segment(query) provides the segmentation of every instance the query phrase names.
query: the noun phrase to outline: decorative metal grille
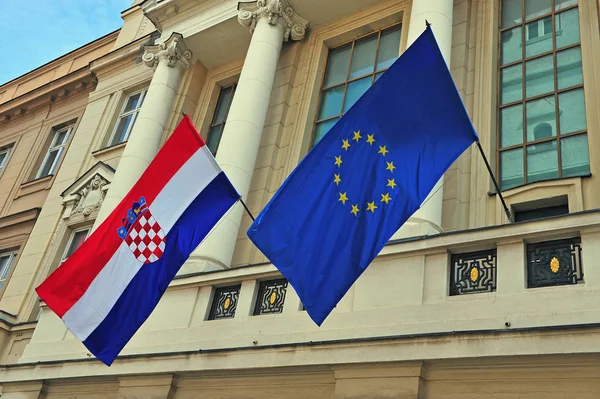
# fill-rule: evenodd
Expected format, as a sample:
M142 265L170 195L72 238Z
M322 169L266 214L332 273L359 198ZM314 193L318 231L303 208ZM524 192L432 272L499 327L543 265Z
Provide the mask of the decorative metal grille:
M222 287L216 289L213 299L209 316L209 320L213 320L225 318L234 318L238 300L241 285L236 285L234 286Z
M567 285L576 284L583 279L582 262L581 253L582 251L580 238L552 241L527 245L528 277L528 288L534 288L548 286Z
M282 312L288 283L286 279L279 279L277 280L265 281L260 283L260 285L255 307L254 314L255 315L278 313Z
M451 262L451 272L450 295L459 295L476 293L481 292L491 292L496 290L496 268L497 262L496 249L484 251L452 255Z

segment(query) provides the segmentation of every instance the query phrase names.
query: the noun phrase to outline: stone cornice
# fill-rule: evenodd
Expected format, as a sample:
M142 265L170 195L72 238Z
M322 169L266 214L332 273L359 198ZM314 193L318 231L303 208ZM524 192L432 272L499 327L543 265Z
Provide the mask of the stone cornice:
M98 76L102 76L114 70L119 68L125 64L130 64L134 61L141 62L141 59L145 46L154 44L154 42L159 35L157 31L154 32L139 38L100 57L90 63L90 71L91 71Z
M128 18L130 15L135 14L135 12L141 9L141 4L143 3L138 3L140 4L135 4L128 8L122 11L121 12L121 18L124 19Z
M190 11L194 10L199 7L204 7L207 3L211 3L211 0L163 0L159 1L155 0L146 0L139 4L143 11L145 16L153 23L158 30L163 31L166 25L170 25L179 16L185 16Z
M34 221L36 220L42 208L33 208L28 210L27 210L0 218L0 229L5 228L19 224Z
M113 44L120 32L117 30L58 58L30 72L0 86L0 93L5 93L4 102L0 102L0 124L4 123L77 93L86 91L95 86L97 82L94 74L90 72L87 60L92 58L94 53ZM52 74L56 77L48 82L32 88L21 94L21 90L39 79L44 81L43 77ZM70 70L74 64L83 66L74 70Z
M29 92L0 105L0 125L8 122L16 118L73 95L95 87L97 81L95 75L89 71L87 66L80 69L51 82L39 87L33 91Z
M63 55L33 70L12 80L0 85L0 93L7 91L13 86L21 84L44 74L58 67L64 63L82 56L115 41L118 36L120 30L116 30L96 40ZM31 92L35 92L36 88L31 91ZM14 97L11 101L15 99Z
M260 18L267 18L270 25L281 24L284 29L284 41L292 40L297 41L304 38L309 22L297 14L289 4L287 0L259 0L251 2L240 2L238 5L238 21L243 25L249 27L251 34L254 30L257 22Z
M572 379L581 375L580 371L564 365L590 366L597 375L597 343L600 336L600 325L596 324L546 326L504 329L460 330L444 332L425 332L417 334L373 335L366 337L344 338L310 341L297 338L293 341L262 345L244 345L221 348L214 348L122 355L109 368L93 357L85 358L49 359L0 365L0 383L32 382L32 378L46 381L53 380L90 381L126 375L148 376L170 373L191 375L194 371L205 377L211 373L221 385L230 383L232 378L255 380L257 372L263 374L304 376L308 383L316 384L324 382L315 378L315 372L339 371L338 375L355 367L361 369L361 376L377 367L388 367L387 377L399 374L392 369L401 361L404 371L401 375L411 375L419 373L414 368L423 361L439 361L440 345L452 342L461 347L464 352L477 355L466 361L473 362L479 369L483 364L494 362L506 370L514 369L515 378L522 375L523 371L519 368L539 369L539 356L544 356L543 361L548 370L555 370L559 367L572 371ZM567 354L556 353L556 346L567 344L572 352ZM456 358L454 367L464 364L466 359ZM453 365L447 359L443 359L446 371ZM482 340L493 340L494 345L481 345ZM202 389L204 381L200 381L197 389ZM230 362L224 363L224 356Z
M384 256L411 256L428 255L447 252L449 248L474 249L505 242L505 240L518 240L522 242L531 237L575 236L582 231L594 231L600 228L600 209L594 209L545 219L518 223L489 226L481 228L454 231L436 235L389 241L379 254L378 259ZM234 267L227 269L176 276L169 287L193 285L203 286L207 285L224 284L231 282L272 277L280 274L276 268L269 262Z
M178 61L186 68L189 68L192 64L192 53L185 45L182 34L174 33L164 42L156 45L151 45L145 46L145 51L142 59L145 64L150 67L156 67L160 61L165 60L168 67L175 67Z

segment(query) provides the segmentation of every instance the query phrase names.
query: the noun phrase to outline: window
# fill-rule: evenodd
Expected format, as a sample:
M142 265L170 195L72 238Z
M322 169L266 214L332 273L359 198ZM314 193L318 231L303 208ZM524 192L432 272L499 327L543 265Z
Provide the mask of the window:
M242 285L233 285L235 286L221 287L216 289L213 299L209 315L209 320L214 320L226 318L234 318L240 291Z
M500 35L498 138L498 166L501 190L505 190L528 183L556 178L588 175L590 171L586 125L579 25L579 13L577 0L502 0Z
M560 216L569 214L569 198L567 194L561 195L554 195L550 197L540 198L524 202L518 202L511 204L512 212L515 222L522 222Z
M127 97L124 103L113 132L109 141L108 145L111 146L127 141L128 139L146 95L147 89L131 94Z
M0 172L1 174L6 165L10 152L10 148L6 148L4 149L0 149Z
M288 283L286 279L278 279L276 280L264 281L260 283L259 289L255 304L254 315L270 314L281 313L283 310Z
M458 254L451 255L450 284L450 296L496 291L496 270L497 258L496 249L486 250L486 251Z
M0 291L2 291L5 286L8 279L18 253L14 252L5 252L0 254Z
M548 18L543 18L545 19L535 21L531 23L526 25L527 37L527 41L528 45L532 44L534 39L541 38L539 39L544 39L544 37L551 40L552 30L552 21Z
M63 153L70 137L73 127L72 125L57 130L55 131L46 154L37 173L35 179L51 175L55 173Z
M88 233L89 233L90 229L89 227L83 229L77 230L72 233L68 243L64 254L61 260L61 264L65 262L83 243L87 237Z
M320 96L320 102L317 113L313 136L313 145L319 142L324 135L331 129L340 117L344 114L399 56L400 46L401 23L379 31L331 49L329 53Z
M533 288L552 286L578 284L583 280L582 261L582 250L580 238L573 238L564 240L550 241L532 244L527 244L527 288Z
M516 211L514 213L515 222L520 222L524 221L535 220L552 217L566 215L569 213L568 203L561 205L551 206L540 208L536 208L528 210Z
M207 138L207 145L214 156L217 151L222 135L229 110L236 88L236 83L234 85L222 88L220 91L217 104L210 127L210 129Z
M552 137L553 135L553 131L552 126L548 123L543 122L539 124L535 126L533 134L534 136L534 140L540 140Z

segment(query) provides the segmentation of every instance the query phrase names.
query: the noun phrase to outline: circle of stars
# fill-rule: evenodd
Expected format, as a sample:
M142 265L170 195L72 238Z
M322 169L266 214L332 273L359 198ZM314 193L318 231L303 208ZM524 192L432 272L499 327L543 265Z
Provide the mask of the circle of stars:
M388 162L386 158L386 171L391 172L390 180L386 178L387 182L386 188L390 188L385 193L381 193L381 198L368 201L364 204L354 203L348 197L346 192L339 192L338 202L340 202L344 205L348 204L350 207L350 213L357 217L361 211L375 213L377 209L389 204L392 199L391 194L397 186L393 175L396 168L393 161ZM385 158L389 151L386 145L373 145L377 142L373 134L367 134L366 137L362 136L360 130L353 132L352 139L342 139L342 143L341 147L346 153L351 146L359 143L363 139L363 141L378 150L378 154ZM342 181L341 173L334 173L333 182L337 187ZM343 162L342 155L335 156L334 164L339 170Z

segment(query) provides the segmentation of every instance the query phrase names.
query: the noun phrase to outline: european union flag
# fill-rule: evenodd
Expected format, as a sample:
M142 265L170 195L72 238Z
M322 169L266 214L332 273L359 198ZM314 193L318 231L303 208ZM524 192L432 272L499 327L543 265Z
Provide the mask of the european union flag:
M394 234L419 207L447 169L478 138L458 93L431 29L427 29L332 128L294 170L248 230L249 237L280 271L296 290L308 313L319 326L339 301Z

